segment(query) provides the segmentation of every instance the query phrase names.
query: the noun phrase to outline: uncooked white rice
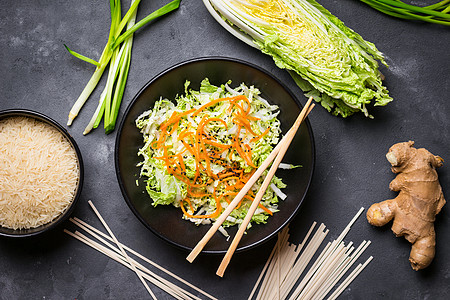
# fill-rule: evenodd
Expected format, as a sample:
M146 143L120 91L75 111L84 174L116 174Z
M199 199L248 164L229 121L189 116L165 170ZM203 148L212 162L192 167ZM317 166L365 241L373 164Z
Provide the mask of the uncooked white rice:
M64 212L73 200L79 177L78 161L75 150L66 138L55 128L45 123L32 118L24 117L10 117L0 121L0 226L15 229L25 229L38 227L51 221Z

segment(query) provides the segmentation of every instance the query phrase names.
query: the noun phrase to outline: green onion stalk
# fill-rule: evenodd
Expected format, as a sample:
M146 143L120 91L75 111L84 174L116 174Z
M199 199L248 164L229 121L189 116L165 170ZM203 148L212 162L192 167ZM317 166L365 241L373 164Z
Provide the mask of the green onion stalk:
M107 43L98 62L94 60L73 51L65 45L70 54L80 59L95 65L96 68L91 78L70 111L67 125L70 126L84 104L88 99L100 80L107 66L109 65L108 77L106 85L100 96L99 103L95 111L93 116L83 132L84 135L88 134L91 130L98 127L103 118L105 133L108 134L114 130L127 79L131 62L131 53L134 32L153 20L166 14L178 8L180 4L181 0L175 0L160 8L149 15L137 23L136 22L137 7L141 0L133 0L127 12L123 18L121 16L121 5L120 0L110 0L111 16L111 23L109 35Z
M450 26L450 0L444 0L434 4L423 7L405 3L399 0L360 0L375 9L383 13L394 17L411 20L415 20Z

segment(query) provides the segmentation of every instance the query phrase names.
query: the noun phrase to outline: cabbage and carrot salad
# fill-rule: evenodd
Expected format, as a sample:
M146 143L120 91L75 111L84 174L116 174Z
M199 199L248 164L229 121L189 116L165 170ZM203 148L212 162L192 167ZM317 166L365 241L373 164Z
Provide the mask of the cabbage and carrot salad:
M280 121L276 118L279 113L278 106L270 104L260 96L260 91L252 86L247 86L243 83L233 89L230 82L214 87L207 78L201 82L200 91L195 91L189 88L190 82L185 82L185 95L177 96L174 102L162 98L156 102L153 108L141 114L136 120L136 125L143 135L144 145L137 153L144 159L139 165L141 169L140 175L146 179L146 189L154 205L173 205L182 209L183 218L198 224L209 224L217 218L273 149L273 145L278 142L280 133ZM283 199L287 196L279 189L286 187L280 178L274 177L252 219L252 223L266 223L268 217L277 211L279 198ZM242 222L264 178L263 175L222 225L228 227Z

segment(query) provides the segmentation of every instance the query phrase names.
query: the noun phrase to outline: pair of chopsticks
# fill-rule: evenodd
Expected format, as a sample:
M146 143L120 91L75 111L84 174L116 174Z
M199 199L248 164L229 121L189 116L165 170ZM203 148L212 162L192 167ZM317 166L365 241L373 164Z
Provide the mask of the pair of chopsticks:
M303 121L313 108L312 97L310 97L291 128L266 159L256 171L224 211L217 219L202 239L198 243L186 258L191 264L207 243L230 214L240 202L257 180L273 161L273 163L250 207L245 218L239 227L238 231L222 261L216 273L218 276L222 277L252 217L259 204L275 173L298 129Z

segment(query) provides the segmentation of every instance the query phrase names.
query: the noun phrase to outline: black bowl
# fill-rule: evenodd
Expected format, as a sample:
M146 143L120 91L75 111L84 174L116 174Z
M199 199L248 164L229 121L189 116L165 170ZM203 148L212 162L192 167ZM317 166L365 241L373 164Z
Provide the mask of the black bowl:
M151 206L152 201L146 191L144 178L139 178L140 169L136 165L142 160L137 155L138 149L143 146L143 137L135 125L136 118L145 111L153 108L155 101L159 100L161 96L173 100L177 94L184 94L184 84L187 79L191 82L190 88L198 90L200 83L204 78L208 78L212 84L219 85L232 79L232 86L238 85L242 82L259 88L263 97L271 103L279 106L282 131L286 132L293 124L301 109L301 105L289 90L279 81L261 68L236 59L211 57L191 60L172 67L153 78L138 92L127 109L118 130L115 148L115 156L116 172L121 190L126 201L133 212L143 224L158 236L175 245L187 250L191 250L207 231L211 225L197 226L189 221L183 220L181 210L172 206ZM288 151L285 156L284 162L302 165L304 167L287 170L280 170L276 172L288 186L284 191L289 197L279 205L280 211L270 217L267 224L261 225L254 225L242 239L236 251L240 251L251 248L275 236L277 232L287 225L297 212L309 187L311 181L315 159L313 136L310 124L307 119L301 126ZM225 253L231 243L221 234L217 232L205 247L203 253ZM226 229L233 236L237 230L236 226Z
M50 222L34 228L16 230L0 226L0 236L15 237L28 237L37 235L48 231L56 227L70 216L73 211L80 196L83 183L84 169L81 153L75 141L69 133L62 126L52 119L40 113L34 111L21 109L15 109L11 110L0 111L0 120L10 117L29 117L45 123L55 128L66 138L75 150L78 162L79 172L79 177L73 201L65 211Z

